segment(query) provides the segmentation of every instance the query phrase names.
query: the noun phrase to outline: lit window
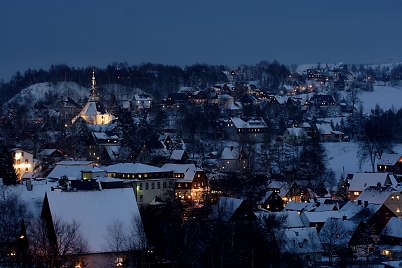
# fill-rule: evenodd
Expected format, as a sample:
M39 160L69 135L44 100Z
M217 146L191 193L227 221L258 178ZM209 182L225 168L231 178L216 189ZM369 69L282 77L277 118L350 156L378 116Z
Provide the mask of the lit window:
M397 198L395 199L400 200L400 196L399 195L395 197Z
M394 200L394 196L391 196L391 200Z
M359 192L355 191L354 194L356 196L360 195L359 194Z

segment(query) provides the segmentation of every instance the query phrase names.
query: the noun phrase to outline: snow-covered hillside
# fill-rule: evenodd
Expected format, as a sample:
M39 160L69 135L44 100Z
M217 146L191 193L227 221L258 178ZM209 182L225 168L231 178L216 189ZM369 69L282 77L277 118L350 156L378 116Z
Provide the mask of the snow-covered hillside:
M43 102L53 108L57 102L63 98L69 97L78 103L83 105L83 101L89 96L89 88L83 87L74 82L62 82L52 83L46 82L33 85L23 89L21 91L2 106L3 112L6 112L10 104L17 103L24 106L29 109L33 108L37 102ZM99 88L99 93L104 101L109 101L113 95L117 100L126 99L132 99L133 95L143 93L143 91L139 89L128 88L120 85L113 84L109 85L106 85Z

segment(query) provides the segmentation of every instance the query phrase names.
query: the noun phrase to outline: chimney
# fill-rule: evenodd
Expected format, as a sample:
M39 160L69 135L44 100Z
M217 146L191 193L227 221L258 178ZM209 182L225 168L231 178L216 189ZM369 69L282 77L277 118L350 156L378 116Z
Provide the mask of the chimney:
M348 216L344 215L342 216L342 220L346 220L348 218L346 217Z
M358 205L362 205L362 201L360 200L358 200Z
M232 147L231 145L230 150L233 151L233 146Z
M366 208L368 205L368 201L364 201L364 207Z

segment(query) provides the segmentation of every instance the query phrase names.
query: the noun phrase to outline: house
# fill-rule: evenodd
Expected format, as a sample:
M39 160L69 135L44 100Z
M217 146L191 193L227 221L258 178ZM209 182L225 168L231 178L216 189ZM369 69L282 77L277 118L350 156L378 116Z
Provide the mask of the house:
M329 123L325 123L321 124L315 124L315 128L313 131L313 135L319 137L320 142L325 142L342 141L343 139L344 133L340 131L334 131Z
M303 128L297 127L292 127L286 129L283 135L283 138L284 142L291 144L300 144L305 140L307 139L307 134Z
M248 160L243 150L241 150L237 147L231 146L232 147L228 147L224 148L219 161L219 169L221 172L228 173L237 172L248 169Z
M69 97L62 97L60 101L56 104L55 110L58 111L62 118L66 120L70 120L76 116L80 111L83 108L79 104Z
M133 98L132 102L135 107L137 107L137 110L148 110L151 108L152 104L152 97L146 94L135 94L133 97Z
M256 118L247 118L233 117L228 120L225 123L224 131L229 138L237 141L243 138L249 138L250 140L259 141L263 140L264 134L268 131L268 127L264 120L258 117Z
M121 163L104 167L108 177L123 179L125 184L133 187L138 206L141 207L145 207L157 196L163 200L173 197L174 185L173 171L162 168L152 166L138 163Z
M208 181L206 173L202 170L198 168L193 164L165 164L160 168L173 171L173 177L176 179L174 185L175 193L175 197L179 199L183 203L200 203L204 199L203 195L206 190L208 185Z
M130 237L135 244L135 251L141 252L146 249L147 243L141 219L133 190L129 188L123 189L113 189L97 191L79 192L67 192L55 191L47 192L45 195L41 216L48 223L48 230L52 232L50 236L60 240L63 233L54 232L56 225L59 221L69 223L75 222L79 225L79 229L87 243L87 248L81 257L81 264L84 263L89 267L100 265L104 267L110 267L110 262L115 266L123 266L129 263L128 256L124 248L116 249L111 245L110 238L115 230L111 229L117 223L121 225L121 229L126 237ZM133 224L137 227L132 228Z
M317 230L313 227L305 227L302 228L278 229L274 230L274 235L276 246L279 250L279 255L295 254L299 256L302 260L309 261L318 262L322 261L322 255L324 251L322 245L318 236Z
M103 164L109 164L118 161L120 148L119 141L119 137L113 132L91 132L90 139L89 138L88 158L99 162Z
M222 197L218 202L213 208L208 218L212 220L221 221L231 222L242 221L250 221L257 220L257 217L242 199L231 198L227 197Z
M287 211L295 211L299 213L297 214L301 214L301 212L308 211L310 212L315 210L316 208L316 207L315 203L309 202L304 202L290 201L289 203L288 201L284 209Z
M29 153L30 152L20 149L14 149L10 151L12 155L14 160L14 168L16 172L17 178L19 180L22 178L25 172L33 172L34 166L33 154Z
M290 183L282 181L272 181L266 186L266 190L269 190L274 191L279 194L279 195L285 202L285 204L290 201L306 201L304 199L302 190L298 184L294 181Z
M263 208L269 211L274 212L282 211L284 207L284 202L282 199L276 192L272 191L267 191L263 198L257 203L257 204L259 208Z
M400 260L402 257L402 219L400 218L392 217L388 222L382 231L379 238L378 244L378 248L382 255L386 256L390 260Z
M227 105L228 106L224 108L224 111L226 115L232 117L236 117L240 116L243 112L243 106L238 102L231 102L231 103Z
M378 160L376 164L377 168L377 172L386 172L392 175L397 175L402 174L402 156L398 154L383 154L380 160Z
M401 218L402 216L401 207L402 209L402 198L401 191L391 186L387 185L388 186L369 186L356 198L357 202L367 202L373 204L384 205L388 208L397 216Z
M311 105L325 106L330 105L335 105L336 103L333 97L334 96L321 94L319 95L313 95L310 99L308 104Z
M307 211L303 211L300 215L300 217L305 227L316 227L319 232L323 226L328 218L333 217L337 218L341 217L341 213L338 211L326 211L318 212L310 211L312 212Z
M259 102L259 101L256 96L249 94L245 94L244 96L239 99L241 100L239 100L243 107L244 106L254 106L258 104Z
M218 100L218 106L221 110L226 108L229 105L234 102L234 98L231 96L227 94L220 94L217 96Z
M328 255L334 255L340 252L345 252L345 249L349 248L351 249L355 246L355 242L357 239L358 232L357 232L360 222L358 221L353 221L349 219L343 218L339 218L329 217L325 222L319 233L319 237L323 245L324 249Z
M396 181L393 179L392 181L390 176L386 173L355 173L353 177L349 182L348 196L351 201L355 201L356 199L367 187L372 186L377 186L379 183L379 186L385 186L396 185Z
M187 94L185 93L173 93L168 95L165 101L165 107L168 108L173 108L180 107L180 105L183 105L187 103L189 99Z

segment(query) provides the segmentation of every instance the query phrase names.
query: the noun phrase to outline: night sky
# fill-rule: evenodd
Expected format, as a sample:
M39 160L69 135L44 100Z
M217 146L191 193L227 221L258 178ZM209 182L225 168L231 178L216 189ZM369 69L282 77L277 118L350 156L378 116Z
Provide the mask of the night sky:
M263 60L272 61L276 59L281 63L287 64L322 63L365 63L388 57L392 57L402 61L402 1L376 1L372 0L358 1L294 1L253 1L219 0L211 1L173 0L148 0L144 1L128 0L101 1L71 0L44 1L40 0L0 1L0 79L8 81L16 71L24 72L28 69L49 69L50 65L64 63L74 67L96 66L103 68L114 62L127 62L131 65L147 62L184 66L196 63L221 64L232 66L240 64L253 64Z

